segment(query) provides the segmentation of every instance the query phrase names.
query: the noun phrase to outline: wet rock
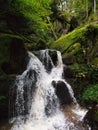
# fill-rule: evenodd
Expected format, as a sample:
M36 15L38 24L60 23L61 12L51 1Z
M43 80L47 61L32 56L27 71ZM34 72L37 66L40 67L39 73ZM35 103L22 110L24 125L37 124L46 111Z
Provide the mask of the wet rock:
M52 84L54 86L56 93L56 94L58 97L61 105L63 106L71 104L73 102L73 98L72 98L70 93L69 92L67 85L62 81L57 81L59 82L53 81Z
M80 107L79 105L77 110L77 105L73 104L70 105L67 105L63 110L64 113L67 118L70 122L74 124L73 129L72 127L68 129L71 130L89 130L88 127L88 126L83 120L83 118L81 121L80 117L82 117L83 116L84 118L84 114L82 112L81 116L79 114L77 111L78 110L82 111L80 112L87 111L85 109Z
M57 51L53 50L49 50L49 54L51 58L54 65L56 66L57 64L58 59L57 58Z
M97 105L93 105L88 111L84 119L87 124L91 127L91 130L98 130L98 103Z
M10 130L11 128L11 124L7 121L9 120L4 120L0 121L0 130Z
M45 50L41 51L37 51L33 52L43 64L45 67L47 72L51 72L52 68L57 65L58 60L57 57L57 51L53 50L46 49L48 50L43 51Z

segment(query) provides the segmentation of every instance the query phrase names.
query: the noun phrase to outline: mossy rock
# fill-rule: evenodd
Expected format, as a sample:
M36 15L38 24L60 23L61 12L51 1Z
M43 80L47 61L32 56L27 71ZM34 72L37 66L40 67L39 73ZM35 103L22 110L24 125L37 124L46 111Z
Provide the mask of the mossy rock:
M62 36L51 45L51 48L56 49L60 51L61 51L63 58L65 58L71 56L75 58L74 61L78 63L81 63L90 64L94 58L94 57L98 55L97 53L98 51L98 24L90 24L86 25L82 27L80 27L71 32L67 34Z
M87 39L91 39L96 37L98 34L98 24L90 24L88 25L83 26L85 27L80 27L69 33L60 37L60 38L53 43L51 47L59 50L63 53L63 52L67 50L67 48L68 48L72 45L76 43L81 43L81 45L84 44L86 44L87 40ZM92 33L93 35L94 36L91 35Z
M74 45L70 46L69 47L66 51L67 52L62 55L64 58L65 58L69 56L69 55L73 55L77 53L79 50L81 46L80 43L74 43Z

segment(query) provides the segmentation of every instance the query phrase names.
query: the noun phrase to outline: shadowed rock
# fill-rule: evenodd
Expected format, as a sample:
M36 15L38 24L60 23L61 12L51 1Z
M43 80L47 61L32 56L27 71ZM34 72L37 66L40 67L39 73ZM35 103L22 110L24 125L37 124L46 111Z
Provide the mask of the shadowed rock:
M73 98L71 96L71 94L70 94L66 84L62 81L57 81L59 82L53 81L52 83L55 89L56 93L57 97L58 96L60 103L62 106L71 104L73 102Z
M57 66L58 59L57 58L57 51L53 50L46 49L48 50L43 51L45 50L41 51L37 51L33 52L43 64L44 65L47 72L51 72L51 71L53 67L53 66Z
M89 109L84 119L84 120L88 125L89 123L89 125L91 128L91 130L98 130L98 105L96 105L94 104L91 109Z

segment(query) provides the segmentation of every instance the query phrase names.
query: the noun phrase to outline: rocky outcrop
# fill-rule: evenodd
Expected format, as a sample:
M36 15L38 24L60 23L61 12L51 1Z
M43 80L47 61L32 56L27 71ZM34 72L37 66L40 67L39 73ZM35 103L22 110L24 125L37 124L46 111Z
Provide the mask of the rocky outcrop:
M86 121L87 125L88 123L91 128L91 130L98 130L98 103L97 105L93 105L88 111L85 117L85 123Z

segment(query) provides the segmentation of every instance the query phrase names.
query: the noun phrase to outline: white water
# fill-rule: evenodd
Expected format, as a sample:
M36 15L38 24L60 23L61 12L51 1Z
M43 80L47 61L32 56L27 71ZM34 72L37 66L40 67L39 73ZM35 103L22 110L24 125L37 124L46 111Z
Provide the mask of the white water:
M17 92L16 101L16 105L15 105L17 113L17 118L16 116L12 127L11 130L79 130L81 129L76 128L74 122L71 121L66 113L62 110L60 105L59 100L56 94L55 89L52 84L52 81L59 82L57 81L62 81L66 84L70 94L73 100L73 104L75 103L77 107L73 107L70 112L71 112L77 115L78 118L77 119L81 121L82 121L86 111L80 109L77 103L70 85L63 79L62 80L63 69L63 65L61 56L60 52L57 51L57 66L54 65L51 58L48 53L48 50L44 50L40 52L43 61L45 56L46 57L46 63L48 64L50 60L52 66L52 70L48 73L45 68L45 67L41 61L33 54L29 52L28 55L29 53L30 60L28 64L27 69L24 73L16 78ZM37 80L33 87L35 88L32 92L31 86L35 79L34 74L31 75L30 80L29 78L27 79L25 78L31 69L35 71L37 75ZM28 111L28 114L25 114L25 110L24 87L25 83L27 86L27 94L28 102L26 103ZM84 128L81 130L85 130ZM46 110L47 107L47 112ZM18 83L17 81L18 79ZM29 101L30 99L30 103ZM48 111L48 115L47 113Z

